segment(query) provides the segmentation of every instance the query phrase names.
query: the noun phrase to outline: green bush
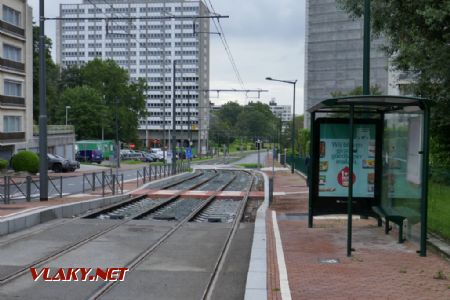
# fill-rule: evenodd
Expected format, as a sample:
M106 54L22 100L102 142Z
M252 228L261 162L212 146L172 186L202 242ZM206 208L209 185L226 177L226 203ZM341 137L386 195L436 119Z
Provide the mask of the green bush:
M21 151L12 157L12 167L16 172L21 171L27 171L34 174L38 172L39 170L39 158L37 154L33 152L29 151Z
M4 170L6 169L8 165L8 161L6 160L0 160L0 170Z

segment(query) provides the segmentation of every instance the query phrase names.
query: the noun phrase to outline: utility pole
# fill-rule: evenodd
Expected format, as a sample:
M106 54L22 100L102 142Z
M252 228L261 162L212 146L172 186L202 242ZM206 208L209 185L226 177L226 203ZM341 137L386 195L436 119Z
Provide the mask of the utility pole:
M40 159L39 161L40 197L40 201L48 201L48 176L47 145L47 119L46 96L46 64L45 53L46 49L45 42L45 5L44 0L39 1L40 13L39 11L40 18L39 22L40 26L39 47L39 62L40 67L39 74L39 121L39 155Z
M364 0L364 37L363 60L363 95L370 95L370 48L371 20L370 22L371 16L371 6L370 8L371 0Z
M120 168L120 148L119 133L119 129L118 110L118 99L116 95L115 104L115 130L116 136L115 140L116 144L116 178L118 178L118 171Z
M176 94L176 62L177 62L174 58L172 68L172 174L173 176L176 172L176 98L175 100Z

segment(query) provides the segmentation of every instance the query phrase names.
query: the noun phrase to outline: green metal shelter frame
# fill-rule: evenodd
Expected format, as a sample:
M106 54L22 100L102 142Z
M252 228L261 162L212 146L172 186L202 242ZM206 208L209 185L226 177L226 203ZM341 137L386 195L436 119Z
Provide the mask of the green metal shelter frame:
M346 213L348 217L347 228L347 255L351 257L352 247L352 217L355 211L361 215L366 217L375 215L371 208L375 206L393 207L407 213L411 213L415 209L416 216L410 228L417 233L420 245L419 256L426 256L428 188L429 140L430 107L432 102L424 98L393 96L349 96L324 100L308 110L311 115L311 138L310 145L311 161L309 167L309 207L308 226L312 229L314 216L323 214ZM347 152L345 160L348 156L348 173L346 185L345 196L331 197L323 197L319 191L319 186L326 177L320 175L323 169L319 160L322 152L321 137L321 128L325 124L345 124L345 136L348 140ZM358 158L355 162L355 129L359 124L368 124L376 128L374 164L375 183L373 189L373 196L368 198L355 197L354 190L360 188L361 180L354 182L354 165L359 163ZM403 195L411 190L417 193L412 196L396 196L395 187L409 186L413 188L404 188ZM407 180L411 167L416 175L415 183ZM402 159L394 157L397 152L402 152L406 159ZM412 155L410 149L417 149ZM407 208L410 204L414 209ZM391 145L396 143L400 146Z

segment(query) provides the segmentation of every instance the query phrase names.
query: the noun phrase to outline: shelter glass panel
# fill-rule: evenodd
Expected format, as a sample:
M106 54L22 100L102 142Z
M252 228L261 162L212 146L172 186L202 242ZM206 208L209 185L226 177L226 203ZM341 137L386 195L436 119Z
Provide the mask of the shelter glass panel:
M423 122L423 114L419 111L404 111L396 113L390 113L385 115L383 149L382 153L383 157L383 163L381 203L382 207L390 214L402 216L406 218L406 235L408 239L419 240L420 236L420 223L422 192L422 146L423 134L422 130Z

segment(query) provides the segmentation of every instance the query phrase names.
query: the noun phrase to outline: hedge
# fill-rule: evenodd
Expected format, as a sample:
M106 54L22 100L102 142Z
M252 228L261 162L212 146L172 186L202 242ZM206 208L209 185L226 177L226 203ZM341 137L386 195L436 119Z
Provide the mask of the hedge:
M12 157L12 168L17 172L22 171L26 171L33 174L37 173L39 170L39 158L37 154L31 151L21 151Z

